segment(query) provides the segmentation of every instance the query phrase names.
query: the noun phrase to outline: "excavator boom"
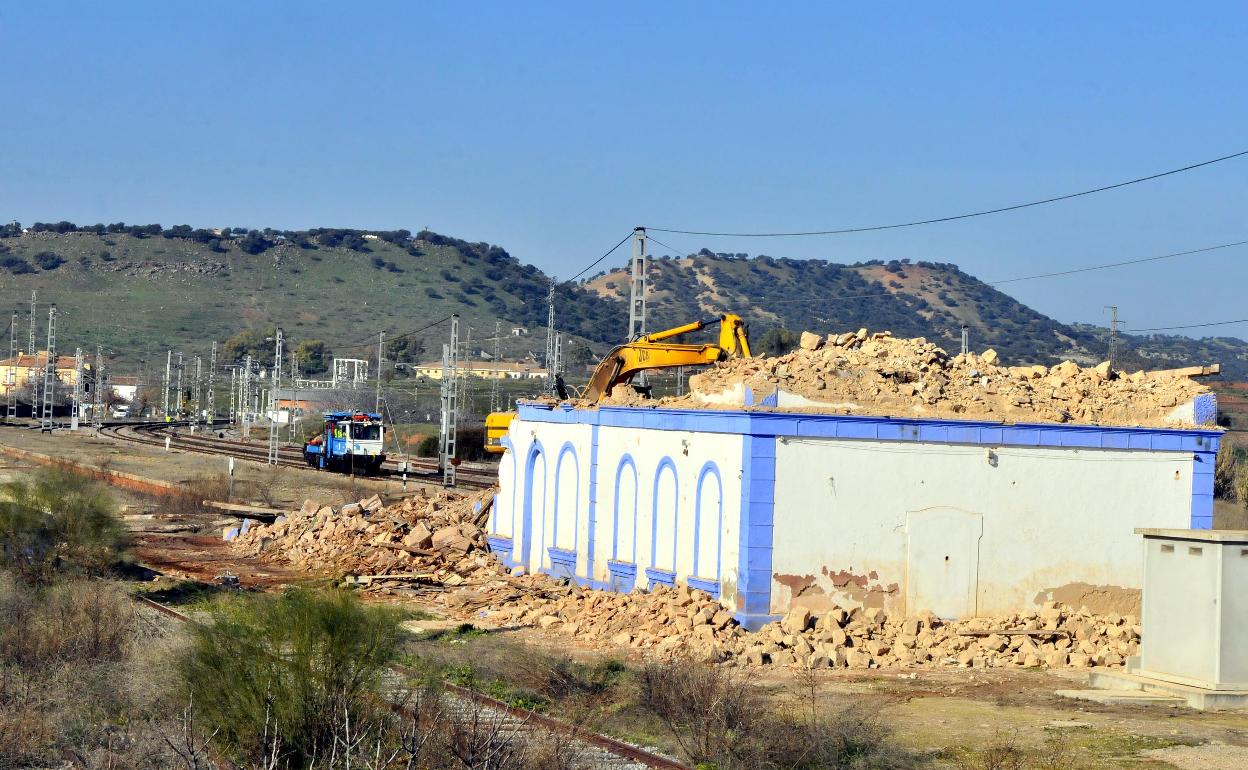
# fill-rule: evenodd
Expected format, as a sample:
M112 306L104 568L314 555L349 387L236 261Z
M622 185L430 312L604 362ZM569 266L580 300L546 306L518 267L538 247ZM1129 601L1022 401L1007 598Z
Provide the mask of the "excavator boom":
M642 336L636 340L616 347L595 369L583 394L583 399L597 401L609 394L615 385L630 381L637 373L647 370L706 365L737 356L749 357L750 352L745 326L740 317L732 314L726 314L713 321L699 321ZM719 345L705 345L669 343L663 341L677 336L702 329L713 324L720 324Z

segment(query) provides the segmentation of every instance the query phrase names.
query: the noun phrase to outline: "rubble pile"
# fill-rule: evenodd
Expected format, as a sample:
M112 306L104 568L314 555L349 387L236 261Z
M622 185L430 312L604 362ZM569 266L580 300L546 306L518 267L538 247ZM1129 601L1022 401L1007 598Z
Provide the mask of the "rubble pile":
M1174 408L1209 390L1180 371L1125 373L1111 370L1108 361L1087 369L1069 360L1053 366L1002 366L996 351L952 355L924 338L895 338L888 331L872 333L863 328L856 332L821 336L804 331L798 349L777 357L759 357L724 361L689 379L690 395L665 402L701 406L713 405L720 394L743 385L762 396L780 389L813 402L805 407L848 413L887 416L914 416L1127 425L1175 424L1166 418Z
M1138 653L1140 629L1136 617L1111 615L1100 616L1051 601L1032 613L944 622L929 613L905 618L880 609L834 609L816 616L807 608L797 608L754 633L744 630L718 602L703 592L681 587L626 594L583 590L569 585L561 591L515 592L485 615L489 621L503 625L528 625L602 644L626 646L661 657L691 656L732 665L863 669L926 666L973 667L1110 667L1122 665L1127 657ZM447 608L455 609L457 602L451 597Z
M383 585L397 581L421 581L451 586L500 574L502 569L488 552L484 530L494 492L493 488L470 496L440 490L431 496L409 497L387 508L377 495L336 509L308 500L298 512L278 519L271 524L251 525L233 541L235 547L245 554L287 563L302 569L351 574L358 583Z

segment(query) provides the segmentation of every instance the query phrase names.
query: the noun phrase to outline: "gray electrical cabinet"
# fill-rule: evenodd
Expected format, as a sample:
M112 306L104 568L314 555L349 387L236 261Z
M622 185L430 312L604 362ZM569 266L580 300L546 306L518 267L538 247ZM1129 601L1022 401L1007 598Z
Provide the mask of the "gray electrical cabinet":
M1145 553L1141 646L1138 675L1213 690L1248 690L1248 530L1136 529L1144 537Z

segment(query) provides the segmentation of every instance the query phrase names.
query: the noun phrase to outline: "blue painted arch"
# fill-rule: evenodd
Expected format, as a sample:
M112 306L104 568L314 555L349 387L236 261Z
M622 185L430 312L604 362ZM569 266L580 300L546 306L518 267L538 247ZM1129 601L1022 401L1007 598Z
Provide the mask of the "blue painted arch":
M696 492L692 572L694 576L711 577L711 575L703 575L701 570L706 566L700 563L701 551L700 547L703 529L708 524L706 520L708 514L713 514L713 519L708 523L714 527L716 550L713 576L717 582L721 575L723 509L724 505L722 481L718 467L713 461L707 461L698 474ZM716 486L718 503L714 512L703 511L702 506L704 485L712 481Z
M639 478L635 462L630 454L624 452L616 469L613 502L612 539L612 551L611 560L616 561L620 560L619 547L620 491L621 482L626 469L631 472L633 485L632 514L632 542L631 552L628 559L622 561L635 562L636 558L636 545L638 510Z
M658 532L660 503L659 496L665 471L671 474L673 490L671 503L673 516L673 539L670 570L675 568L678 543L679 523L679 480L674 461L668 456L664 456L659 462L655 472L652 500L652 526L650 556L650 567L655 568L659 566L657 561L658 553Z
M561 482L565 466L565 462L570 456L571 466L571 471L574 475L572 499L573 511L573 539L570 550L576 551L579 528L580 477L579 468L579 458L573 445L570 441L564 443L560 449L555 466L553 494L554 501L550 539L550 545L554 547L560 547L558 535L560 516L560 504L563 496Z

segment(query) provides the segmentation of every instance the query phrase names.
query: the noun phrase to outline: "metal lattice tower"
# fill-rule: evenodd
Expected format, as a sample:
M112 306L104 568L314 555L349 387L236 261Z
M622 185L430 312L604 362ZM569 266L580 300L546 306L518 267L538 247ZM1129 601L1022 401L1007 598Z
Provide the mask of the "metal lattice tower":
M492 413L499 411L500 379L497 375L491 378L490 391L489 411ZM501 322L496 320L495 326L493 356L493 362L497 370L501 362L500 350Z
M244 367L241 374L240 391L240 420L244 439L249 436L249 419L252 406L251 400L252 394L252 359L249 353L244 360Z
M1109 361L1111 370L1116 369L1117 361L1118 335L1120 320L1118 316L1118 306L1105 306L1105 309L1110 311L1111 315L1111 319L1109 345Z
M555 337L553 355L553 366L552 377L556 377L563 373L562 344L562 333L556 333Z
M102 346L98 345L95 356L94 379L94 394L92 414L93 422L98 429L103 418L104 404L104 394L105 382L103 364Z
M72 398L71 429L76 429L81 416L81 408L83 389L84 360L82 348L78 346L75 350L75 376L73 393Z
M291 386L292 390L291 407L288 422L288 441L294 444L296 436L296 423L294 416L296 407L299 402L298 385L299 379L299 375L297 363L297 357L294 349L289 351Z
M458 408L458 383L459 317L454 313L451 317L451 336L450 343L443 346L443 373L441 385L441 418L439 459L443 474L443 486L454 486Z
M217 342L213 341L211 345L209 366L208 373L208 401L207 405L208 409L208 421L210 425L215 421L216 415L216 381L217 359Z
M966 324L961 324L961 354L965 355L969 353L969 326Z
M278 327L275 336L275 355L269 391L269 417L268 464L276 466L278 462L279 430L277 419L277 412L278 390L280 386L281 371L283 363L283 331Z
M631 283L630 300L629 330L627 340L632 341L646 334L647 325L647 242L645 227L636 227L633 234L633 246L630 267ZM639 384L645 385L647 376L643 370L638 377Z
M548 305L547 336L545 354L543 363L547 370L546 385L546 391L554 392L554 375L552 363L554 357L555 313L554 297L555 293L555 282L553 276L548 291Z
M176 396L174 409L176 417L180 418L184 406L183 401L184 393L183 388L184 354L179 351L176 370Z
M162 414L167 419L170 415L170 398L170 382L171 376L172 354L172 350L167 350L167 362L163 381Z
M6 416L11 419L16 417L17 368L18 360L16 337L16 324L18 320L18 313L15 309L12 316L10 347L10 357L11 365L8 370Z
M375 400L375 412L380 414L382 395L382 376L384 364L384 349L385 331L379 332L377 379L376 383Z
M30 307L29 328L29 336L27 352L32 358L32 365L28 372L28 377L27 381L31 388L31 415L32 419L38 416L39 404L41 403L39 395L39 385L42 374L37 367L36 344L36 328L37 290L32 290Z
M45 361L43 384L43 407L41 415L41 431L50 432L52 428L53 405L56 376L56 359L55 330L56 307L54 303L49 307L48 320L47 355Z
M202 357L197 355L194 360L195 364L194 387L192 400L194 412L191 421L192 426L197 427L200 422L202 411Z
M232 426L236 418L236 408L238 391L237 388L237 381L238 369L237 365L233 365L229 367L230 369L230 399L228 417Z

